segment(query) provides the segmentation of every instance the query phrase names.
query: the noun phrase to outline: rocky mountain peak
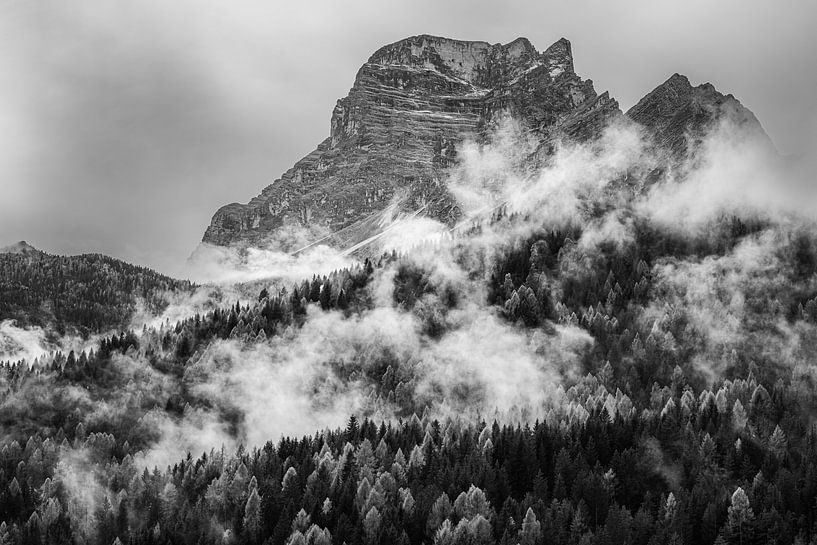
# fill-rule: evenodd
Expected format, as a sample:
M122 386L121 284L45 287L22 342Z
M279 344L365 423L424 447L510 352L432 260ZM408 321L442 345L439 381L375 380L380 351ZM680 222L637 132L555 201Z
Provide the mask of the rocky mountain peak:
M571 43L563 37L540 53L525 37L503 44L459 40L420 34L381 47L362 65L347 96L339 100L332 112L329 137L246 204L230 203L217 211L203 237L203 243L222 245L293 247L279 233L298 231L298 241L318 239L339 247L350 247L380 231L385 211L421 212L447 224L457 222L460 213L444 182L456 163L459 144L466 139L483 139L492 121L507 113L519 121L541 143L536 159L546 158L557 140L580 142L596 138L612 120L624 117L616 101L605 92L598 95L591 81L575 74ZM676 73L640 100L626 115L641 125L668 162L683 161L717 120L727 113L765 136L756 118L731 95L723 95L710 84L693 86L685 76Z
M689 80L686 76L676 72L655 90L664 89L666 90L673 89L679 94L686 94L691 93L694 89Z
M753 113L745 107L731 94L725 95L721 93L709 82L694 87L686 76L676 73L645 96L626 113L628 117L645 127L657 146L664 148L677 159L681 159L689 155L713 125L727 116L748 134L753 134L771 143Z
M574 72L572 49L571 43L565 38L561 38L544 51L543 56L549 60L552 64L552 66L559 66L564 70L570 72Z
M497 78L513 78L542 63L546 59L551 59L556 63L567 66L572 70L572 59L565 61L565 47L558 42L552 46L553 52L540 54L528 39L521 37L507 44L492 44L482 41L465 41L427 35L420 35L404 39L381 48L369 58L368 64L383 66L408 67L419 70L432 70L450 77L456 78L480 87L489 87L496 82ZM569 43L565 40L561 40L567 43L567 55L569 58Z
M443 182L448 168L456 162L458 144L468 138L481 138L494 119L507 113L519 120L545 143L561 138L585 140L598 133L611 117L621 115L617 102L605 93L598 95L591 82L575 75L570 43L562 38L541 53L525 37L500 45L419 34L379 48L359 70L349 94L338 101L331 115L330 136L247 204L230 204L217 211L202 240L208 244L281 245L274 235L284 226L306 229L309 239L333 234L328 241L339 246L352 245L376 230L384 210L397 202L399 210L410 212L421 209L436 219L452 224L460 215Z

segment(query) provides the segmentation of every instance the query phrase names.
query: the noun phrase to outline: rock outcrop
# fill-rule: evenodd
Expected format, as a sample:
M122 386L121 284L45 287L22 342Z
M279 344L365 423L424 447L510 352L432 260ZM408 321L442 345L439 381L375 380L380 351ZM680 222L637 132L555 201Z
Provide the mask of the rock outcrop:
M479 138L498 115L507 112L522 121L545 142L560 136L580 140L592 137L613 116L621 115L618 104L606 94L597 94L590 80L583 80L575 73L570 43L563 38L541 53L524 37L504 45L425 36L412 37L381 48L361 67L348 96L338 101L332 113L330 136L247 204L230 204L217 211L202 240L211 244L267 245L271 235L286 225L309 229L312 239L332 232L335 245L354 243L373 231L384 210L394 201L405 211L423 208L426 213L445 222L454 222L459 214L443 183L446 169L456 160L456 147L464 138Z

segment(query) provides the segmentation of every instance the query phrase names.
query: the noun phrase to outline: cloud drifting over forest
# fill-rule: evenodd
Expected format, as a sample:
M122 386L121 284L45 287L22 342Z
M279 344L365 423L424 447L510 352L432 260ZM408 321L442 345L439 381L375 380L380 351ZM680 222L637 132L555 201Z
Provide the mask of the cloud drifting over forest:
M729 217L760 227L723 254L702 259L693 253L658 259L651 269L653 303L636 310L643 341L670 350L682 345L693 350L690 362L710 382L722 377L733 355L755 349L789 367L802 365L814 327L798 320L792 326L772 306L775 292L803 284L788 267L804 235L814 235L813 194L801 171L772 154L756 140L744 137L726 116L688 160L665 179L647 186L641 181L661 161L638 128L623 122L609 126L598 139L582 144L557 142L555 154L543 157L521 127L508 117L497 124L487 143L464 142L448 185L463 211L463 220L455 229L424 217L395 218L377 244L381 249L401 253L400 259L376 270L364 296L368 306L353 312L324 311L311 304L301 327L289 327L268 338L216 340L194 354L178 379L153 369L142 352L129 353L114 366L128 381L123 407L138 407L147 392L157 400L156 408L139 417L138 426L153 430L154 443L136 461L145 466L170 464L185 453L248 444L340 426L351 413L387 419L405 418L406 400L439 417L464 415L520 421L543 419L563 402L565 390L581 376L598 343L578 316L558 313L535 329L508 320L510 308L520 304L526 293L518 284L511 287L504 307L496 305L487 292L497 260L520 241L537 234L567 229L578 234L559 251L559 275L589 275L605 251L627 252L637 244L644 226L669 234L680 246L698 244ZM191 295L173 296L163 314L137 313L132 323L138 331L145 323L158 340L182 318L240 302L253 306L259 287L289 292L299 281L349 267L355 260L342 251L316 245L297 255L266 249L203 248L190 261L211 283ZM406 271L419 274L426 288L410 303L398 303L395 293ZM563 289L547 270L532 270L525 282L558 300ZM160 408L183 391L206 403L182 406L172 413ZM377 390L382 380L400 384L402 400ZM19 340L37 341L38 331L13 331ZM288 241L307 247L309 237L290 232Z
M560 397L559 391L581 374L581 358L593 345L593 336L571 323L552 323L545 331L529 332L507 323L487 301L484 287L494 254L526 235L544 229L578 228L582 235L564 259L563 268L592 266L585 260L606 243L623 249L634 243L636 222L646 222L690 240L727 216L764 223L764 228L725 256L700 261L695 257L659 261L652 272L663 307L650 306L642 309L642 327L668 333L672 310L683 311L699 338L696 367L713 380L722 374L729 351L746 344L745 327L755 316L746 297L784 281L774 248L785 248L793 229L812 229L810 194L796 191L808 186L762 142L746 137L726 115L676 176L649 187L624 183L627 176L637 180L660 162L636 127L622 123L610 126L600 138L586 144L563 144L534 171L529 168L537 148L511 118L499 122L488 144L464 143L449 185L465 213L465 224L480 227L466 236L426 218L405 221L379 241L383 248L405 250L404 260L426 272L429 283L456 291L455 308L444 308L437 295L427 295L410 310L394 305L394 269L383 269L370 289L374 308L352 316L311 309L304 326L260 343L218 342L206 350L189 370L194 390L240 413L243 440L255 445L270 437L341 425L346 415L354 412L392 418L400 408L377 395L366 380L384 360L399 362L415 396L441 415L468 413L539 419ZM299 259L269 251L244 255L242 278L261 279L277 266L280 278L292 281L305 271L326 272L345 264L338 253L327 249ZM764 339L793 366L809 328L799 327ZM499 208L518 221L492 224L489 217ZM440 323L444 333L437 338L423 331L430 318ZM235 256L227 254L222 263L235 263Z

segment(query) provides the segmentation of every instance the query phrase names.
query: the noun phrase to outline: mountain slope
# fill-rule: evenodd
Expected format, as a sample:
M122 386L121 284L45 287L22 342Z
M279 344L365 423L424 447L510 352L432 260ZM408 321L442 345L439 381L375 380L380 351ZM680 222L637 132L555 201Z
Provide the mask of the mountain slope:
M21 325L55 326L59 332L72 331L82 333L99 332L127 326L138 301L155 312L165 305L164 294L168 291L189 291L192 287L191 283L170 278L147 268L133 265L99 254L86 254L74 256L50 255L22 242L10 247L13 251L0 252L0 321L13 319Z

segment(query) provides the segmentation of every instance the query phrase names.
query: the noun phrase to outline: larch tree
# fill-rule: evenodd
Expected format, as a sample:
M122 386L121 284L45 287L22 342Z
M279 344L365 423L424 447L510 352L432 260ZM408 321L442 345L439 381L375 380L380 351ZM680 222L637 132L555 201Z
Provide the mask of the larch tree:
M748 497L744 490L739 486L733 494L731 498L731 504L728 510L728 523L731 530L737 532L739 539L739 543L742 545L746 536L747 526L753 520L754 516Z

